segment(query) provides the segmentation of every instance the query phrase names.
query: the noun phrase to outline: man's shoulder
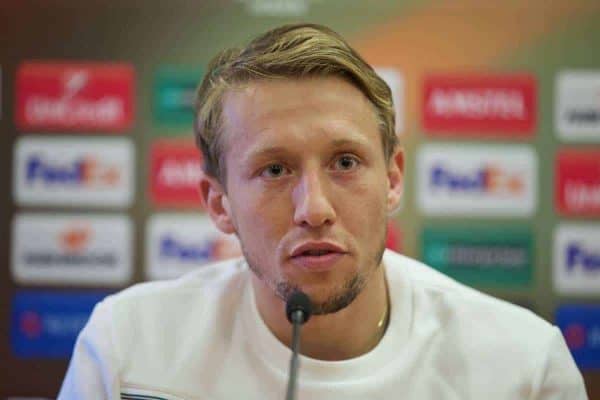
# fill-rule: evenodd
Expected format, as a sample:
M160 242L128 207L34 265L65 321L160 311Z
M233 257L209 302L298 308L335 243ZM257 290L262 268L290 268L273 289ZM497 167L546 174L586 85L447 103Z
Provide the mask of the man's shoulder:
M419 261L394 253L386 254L396 272L406 274L410 280L413 287L414 295L419 300L419 304L415 306L415 311L436 316L448 332L454 330L468 332L478 336L482 342L487 342L486 338L497 344L500 331L507 344L515 343L538 342L541 337L550 337L556 333L556 329L548 322L526 308L489 295L467 286L449 277Z
M184 275L176 279L138 283L106 298L103 302L105 307L109 307L114 314L126 314L131 311L135 311L136 315L143 316L146 312L151 315L159 315L163 313L181 313L187 308L197 308L206 304L212 304L216 306L215 302L226 293L234 294L240 292L245 280L246 267L242 259L233 259L202 266L197 270Z

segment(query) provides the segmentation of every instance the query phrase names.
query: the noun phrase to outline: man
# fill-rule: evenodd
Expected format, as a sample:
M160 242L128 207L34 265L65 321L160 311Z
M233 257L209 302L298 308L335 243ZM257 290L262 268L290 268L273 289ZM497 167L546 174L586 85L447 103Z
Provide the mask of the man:
M413 260L384 249L387 216L396 209L402 195L403 155L395 135L390 89L341 37L323 26L293 25L270 30L241 50L227 50L214 59L198 91L196 135L206 163L199 189L206 209L219 230L238 235L245 258L207 267L173 282L140 284L100 303L79 337L60 399L122 398L127 399L281 399L285 396L292 330L284 312L285 300L298 289L311 298L314 314L302 329L301 344L302 357L298 383L298 399L545 399L586 399L583 382L558 329L522 309L471 290Z

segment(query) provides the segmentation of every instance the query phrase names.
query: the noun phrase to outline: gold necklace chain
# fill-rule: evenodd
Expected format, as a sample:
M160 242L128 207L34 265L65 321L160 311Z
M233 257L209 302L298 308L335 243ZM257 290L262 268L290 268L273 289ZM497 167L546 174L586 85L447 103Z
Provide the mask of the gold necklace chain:
M375 343L377 344L383 337L388 326L390 318L390 302L387 284L387 278L385 281L386 303L383 315L377 324L376 340Z

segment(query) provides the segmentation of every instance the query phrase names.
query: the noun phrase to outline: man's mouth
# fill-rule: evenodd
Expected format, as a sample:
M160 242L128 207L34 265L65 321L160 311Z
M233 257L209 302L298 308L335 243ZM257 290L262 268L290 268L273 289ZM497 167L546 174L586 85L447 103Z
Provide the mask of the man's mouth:
M294 247L291 253L291 258L302 257L314 257L325 256L334 253L338 253L342 254L346 251L340 246L335 243L331 242L326 242L323 241L319 242L306 242Z
M293 257L306 256L321 256L333 253L335 253L334 251L326 250L307 250Z
M297 246L291 251L291 261L295 264L305 269L313 271L325 271L333 268L340 259L347 253L342 246L332 242L325 242L307 242Z

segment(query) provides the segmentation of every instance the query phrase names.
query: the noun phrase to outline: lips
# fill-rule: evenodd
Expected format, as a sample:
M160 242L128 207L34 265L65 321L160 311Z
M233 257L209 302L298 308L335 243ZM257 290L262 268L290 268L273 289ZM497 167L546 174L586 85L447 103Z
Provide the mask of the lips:
M295 247L292 252L290 257L294 258L304 256L316 257L323 256L333 253L345 253L344 249L340 246L333 243L327 242L308 242Z
M328 242L308 242L294 248L291 254L291 259L292 263L307 270L316 271L326 271L332 269L335 265L347 252L340 246L336 244Z

